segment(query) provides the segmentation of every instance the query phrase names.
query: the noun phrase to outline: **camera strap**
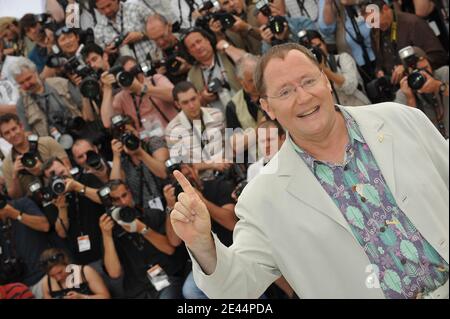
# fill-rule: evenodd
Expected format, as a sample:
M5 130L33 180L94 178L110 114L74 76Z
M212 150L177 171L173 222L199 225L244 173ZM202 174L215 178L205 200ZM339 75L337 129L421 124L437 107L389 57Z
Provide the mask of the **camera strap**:
M226 76L226 71L222 65L221 61L220 63L220 58L215 52L214 57L214 64L212 68L208 70L208 76L205 84L206 86L210 83L212 79L214 74L214 70L216 69L216 66L218 66L220 70L221 77L220 81L221 80L223 86L228 89L230 88L230 85Z
M123 35L124 27L124 17L123 8L123 4L120 4L121 8L120 7L121 17L121 26L120 31L114 26L112 21L108 19L108 25L116 32L118 36L122 36Z
M159 192L158 192L156 188L151 186L145 178L144 173L144 165L142 161L139 164L137 168L139 172L140 183L139 192L139 201L140 201L139 205L142 209L144 206L145 202L144 195L145 197L144 190L144 185L147 190L147 191L152 198L158 197Z
M190 27L192 27L192 16L193 12L197 9L195 7L199 8L198 7L197 3L193 0L185 0L185 3L188 5L189 9L188 19ZM181 0L178 0L179 17L180 25L181 26L182 26L184 21L183 16L181 4Z
M137 101L137 95L133 93L131 93L136 114L139 124L139 128L142 128L142 119L140 111L141 105L142 107L143 98L145 94L143 93L140 94L139 99L139 104Z

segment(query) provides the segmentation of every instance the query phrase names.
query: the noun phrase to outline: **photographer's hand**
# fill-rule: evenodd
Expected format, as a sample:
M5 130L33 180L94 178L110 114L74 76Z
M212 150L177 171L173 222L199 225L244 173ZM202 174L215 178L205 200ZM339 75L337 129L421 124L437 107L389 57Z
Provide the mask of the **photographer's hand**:
M78 87L82 81L82 79L79 75L75 74L70 74L68 75L67 75L69 79L74 85Z
M267 25L264 25L260 27L261 34L262 40L270 45L271 45L272 41L272 40L274 36L270 29Z
M107 45L104 50L104 52L108 54L108 55L115 54L118 52L118 48L115 47L114 43L110 43L112 44Z
M420 93L432 93L436 94L439 93L439 89L442 83L442 82L433 77L432 75L425 71L420 71L420 72L426 79L426 81L422 88L417 92Z
M407 105L411 106L412 107L416 107L416 101L413 90L409 87L407 80L407 78L406 76L402 78L400 82L400 90L405 94L407 101Z
M391 83L395 85L396 84L398 84L403 77L404 75L405 69L403 65L397 65L396 67L395 65L393 72L392 71Z
M239 17L235 15L233 15L236 21L230 29L231 31L236 32L246 32L249 30L250 26L248 23Z
M144 39L145 37L144 33L143 32L139 32L135 31L133 32L129 32L125 38L122 44L122 46L125 45L135 43L140 41Z
M120 158L123 151L124 151L124 147L121 141L117 140L118 139L113 139L111 143L111 145L113 153L113 157L117 157Z
M175 193L175 189L171 184L167 185L163 188L163 193L168 207L172 209L175 205L176 201Z
M23 156L21 155L20 155L16 157L13 168L13 173L12 175L13 179L17 179L19 175L19 172L25 169L24 165L23 165L21 160Z
M217 100L218 98L216 94L208 92L207 89L204 89L204 90L200 92L201 99L202 105L205 105L213 102Z
M112 89L112 86L115 82L116 84L116 79L113 74L112 74L108 72L103 72L101 76L100 80L103 86L103 89Z
M114 227L115 224L113 220L109 215L105 214L103 214L100 218L99 222L99 226L102 233L103 237L110 238L112 238L112 231Z
M176 59L177 60L182 63L179 70L175 75L185 74L186 73L190 70L192 66L186 60L181 57L177 56Z

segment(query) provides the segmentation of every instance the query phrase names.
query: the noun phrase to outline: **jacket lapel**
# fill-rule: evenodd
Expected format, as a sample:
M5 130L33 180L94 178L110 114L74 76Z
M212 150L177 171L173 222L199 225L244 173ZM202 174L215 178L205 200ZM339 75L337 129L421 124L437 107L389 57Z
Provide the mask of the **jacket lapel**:
M327 216L351 233L351 230L346 220L338 208L330 197L323 188L320 183L293 148L291 138L288 137L277 157L278 165L278 176L283 178L287 177L286 191L304 204Z

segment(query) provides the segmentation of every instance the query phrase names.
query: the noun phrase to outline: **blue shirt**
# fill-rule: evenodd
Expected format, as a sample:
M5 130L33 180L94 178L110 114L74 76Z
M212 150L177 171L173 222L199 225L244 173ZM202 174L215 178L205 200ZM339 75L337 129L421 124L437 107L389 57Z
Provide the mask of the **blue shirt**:
M367 255L377 275L381 287L387 299L410 298L416 298L419 293L427 293L433 291L447 281L449 266L445 261L420 233L409 219L398 206L381 172L375 159L361 133L357 124L349 114L341 110L344 116L349 136L349 143L346 148L345 158L343 164L335 164L322 162L316 159L292 143L296 151L313 173L324 189L332 199L347 221L355 237Z
M353 57L359 66L365 65L362 47L353 39L356 39L356 33L351 22L351 21L346 12L345 13L345 24L346 34L345 39L350 48L352 52ZM325 24L324 19L323 13L323 9L325 4L325 0L319 0L319 15L318 24L320 32L327 38L331 37L335 38L335 36L337 25L336 21L329 25ZM375 61L375 55L372 49L371 38L371 30L365 22L365 20L360 17L356 20L365 44L369 57L370 61ZM340 17L336 17L337 20Z

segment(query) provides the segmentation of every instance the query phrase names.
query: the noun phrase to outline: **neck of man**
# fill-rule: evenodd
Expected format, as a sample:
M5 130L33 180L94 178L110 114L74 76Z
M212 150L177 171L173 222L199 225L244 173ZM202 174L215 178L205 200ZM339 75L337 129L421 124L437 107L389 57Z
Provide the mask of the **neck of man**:
M316 159L324 162L339 163L343 163L345 152L345 148L349 141L348 137L348 133L344 117L341 113L336 111L335 118L330 128L321 134L305 138L301 137L292 136L294 143Z
M45 91L45 87L42 82L39 82L38 86L39 84L39 86L35 91L34 93L37 94L43 94Z
M14 149L19 153L22 154L26 153L29 149L29 143L27 139L23 139L25 140L21 142L21 143L15 146L14 145Z
M213 66L214 64L214 58L215 60L214 54L211 54L209 57L204 59L205 60L200 61L201 65L206 68L209 68Z

